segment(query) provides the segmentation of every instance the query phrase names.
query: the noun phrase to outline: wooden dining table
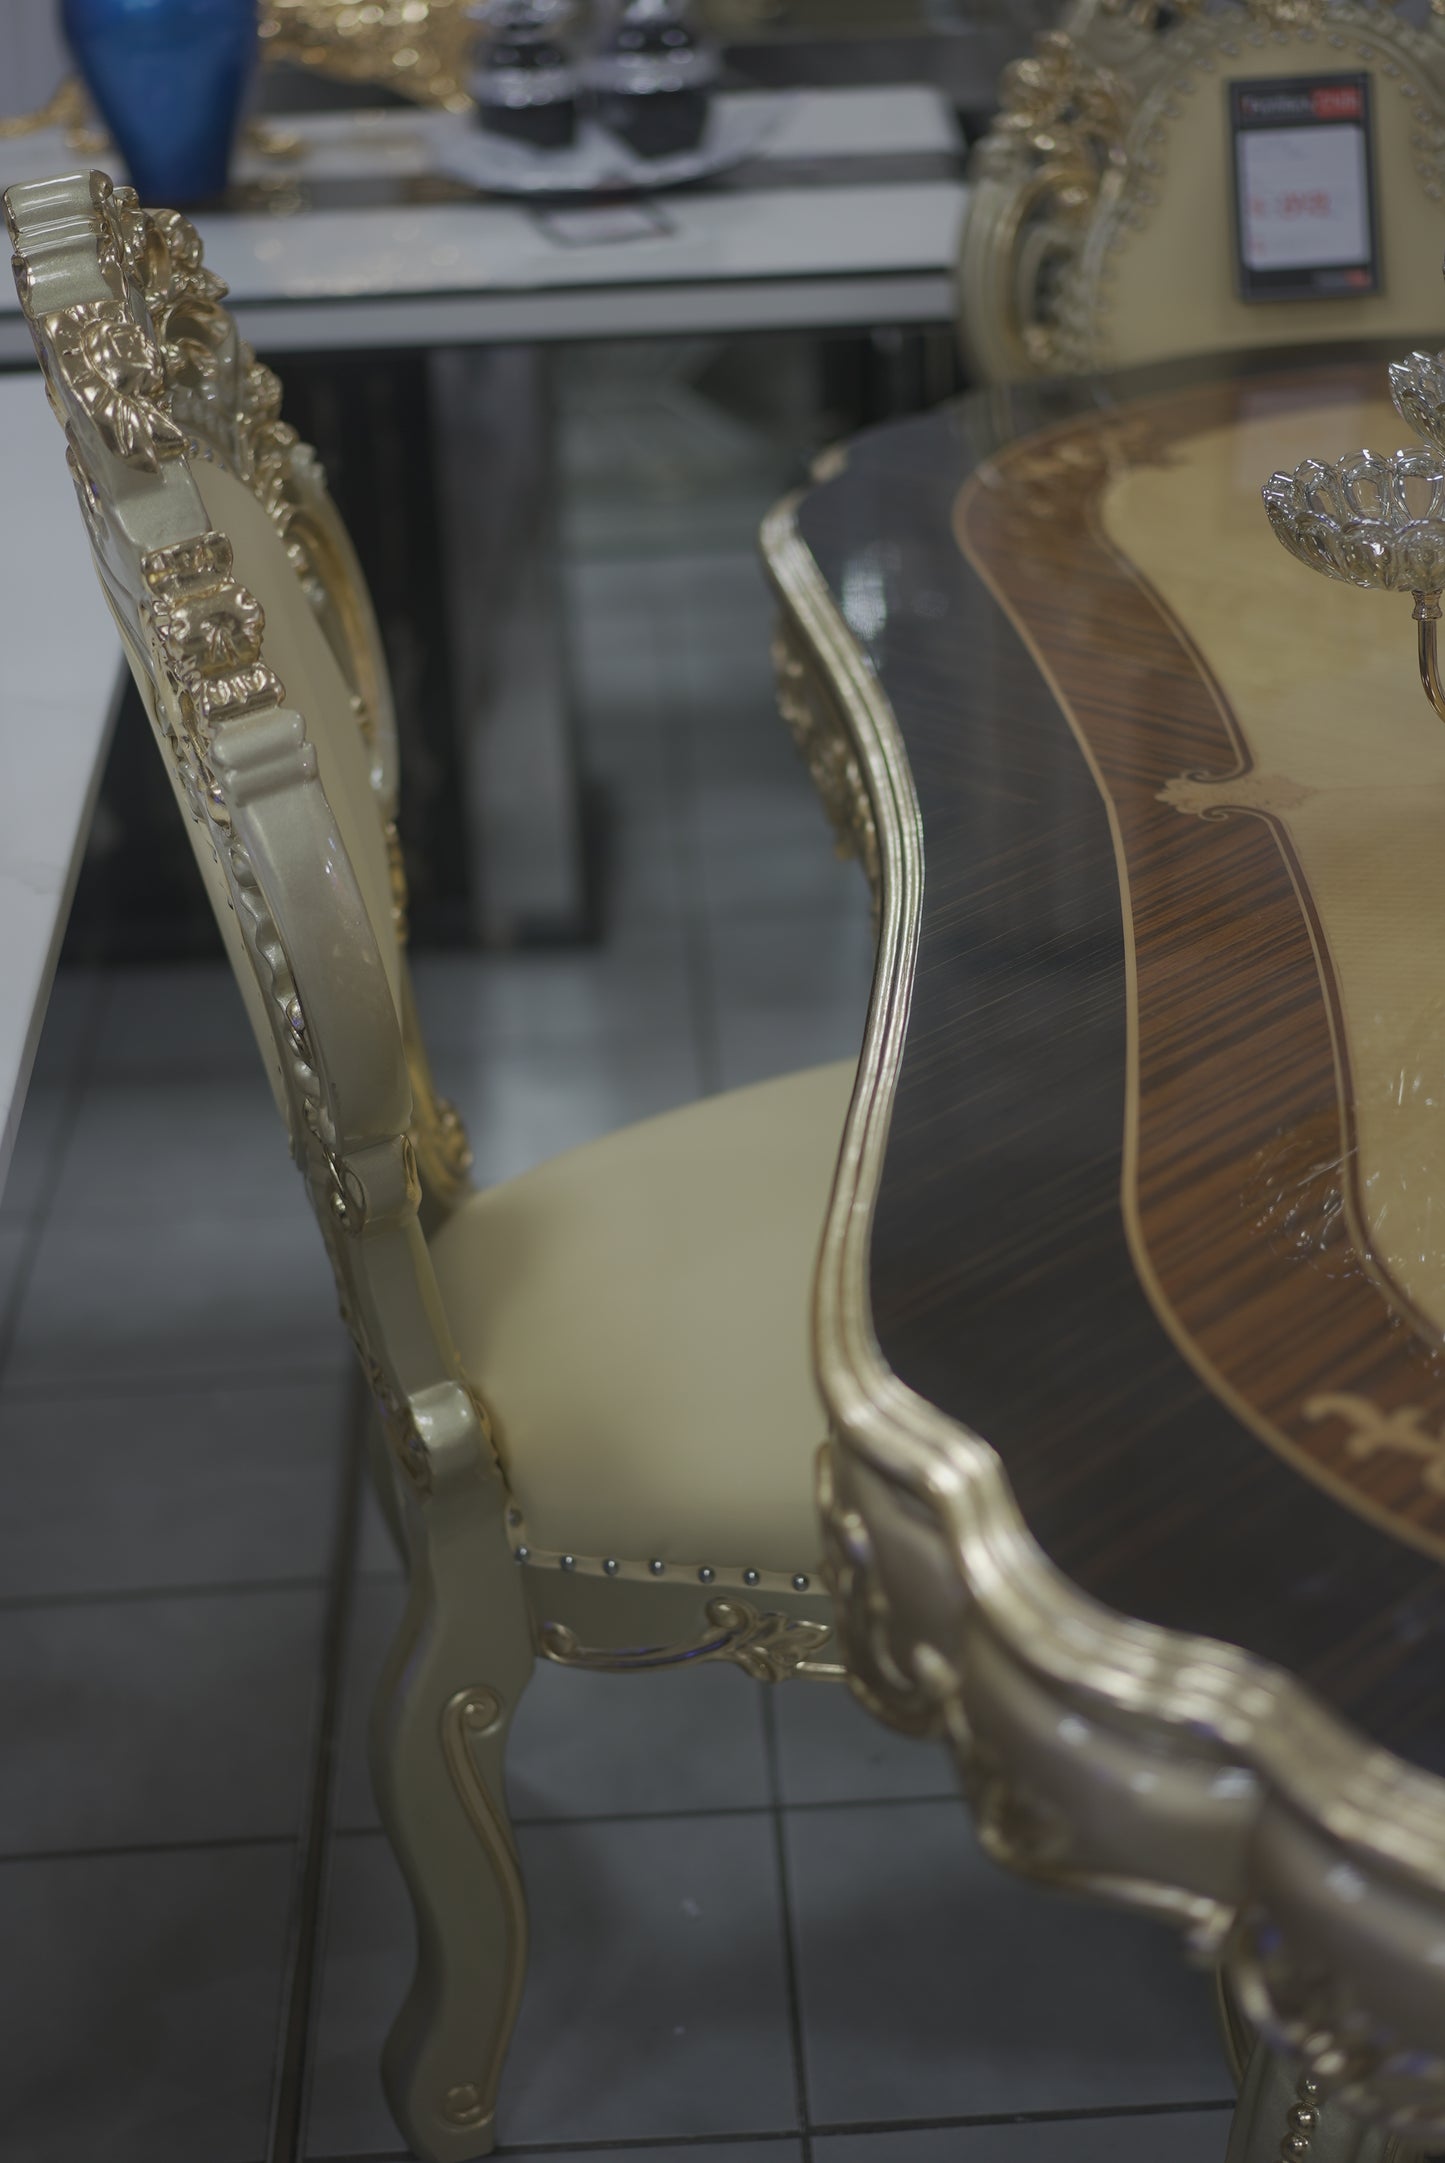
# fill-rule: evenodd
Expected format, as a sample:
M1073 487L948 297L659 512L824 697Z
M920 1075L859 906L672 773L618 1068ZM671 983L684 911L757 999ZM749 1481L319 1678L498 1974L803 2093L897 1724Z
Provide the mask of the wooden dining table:
M865 1693L897 1717L941 1703L1005 1861L1171 1918L1235 1978L1252 2021L1298 2054L1305 2079L1419 2145L1445 2118L1445 1362L1445 732L1419 691L1409 601L1315 578L1276 544L1259 499L1272 470L1413 441L1390 405L1383 352L1173 366L1105 380L991 390L829 453L811 487L769 521L764 552L780 601L780 698L840 833L874 882L880 949L869 1027L818 1279L815 1351L833 1433L835 1580L850 1594ZM866 1578L889 1513L896 1568Z

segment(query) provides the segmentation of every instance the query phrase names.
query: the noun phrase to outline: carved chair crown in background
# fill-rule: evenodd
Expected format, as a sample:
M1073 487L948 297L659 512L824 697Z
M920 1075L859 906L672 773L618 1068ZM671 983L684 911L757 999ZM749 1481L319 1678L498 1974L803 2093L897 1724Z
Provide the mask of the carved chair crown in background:
M1421 332L1439 319L1438 270L1445 230L1445 23L1436 12L1423 31L1371 0L1070 0L1059 24L1003 74L998 117L974 154L960 261L961 336L975 372L989 381L1097 370L1185 354ZM1353 71L1370 75L1374 100L1377 215L1385 272L1380 293L1336 300L1242 302L1235 285L1230 135L1224 87L1231 78L1282 77Z
M643 1123L481 1194L468 1187L465 1135L432 1086L406 977L404 881L394 828L395 750L386 672L364 583L314 457L279 417L279 383L240 340L192 226L92 173L15 188L6 197L17 279L108 601L175 788L336 1275L341 1304L389 1440L387 1481L409 1560L410 1601L373 1718L372 1774L418 1918L419 1969L384 2054L383 2080L406 2139L432 2163L455 2163L491 2149L496 2088L524 1977L527 1917L503 1789L505 1735L536 1659L625 1672L726 1659L762 1681L840 1672L819 1656L830 1632L816 1557L811 1460L823 1425L806 1360L808 1284L852 1080L851 1064L790 1076Z

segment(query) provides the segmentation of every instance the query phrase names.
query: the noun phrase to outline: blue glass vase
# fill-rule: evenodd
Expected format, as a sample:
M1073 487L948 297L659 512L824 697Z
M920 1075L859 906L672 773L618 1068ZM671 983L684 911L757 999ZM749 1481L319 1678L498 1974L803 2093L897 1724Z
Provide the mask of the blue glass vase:
M174 208L205 201L224 190L238 119L257 51L257 0L62 0L62 24L84 82L127 166L131 182L146 206Z

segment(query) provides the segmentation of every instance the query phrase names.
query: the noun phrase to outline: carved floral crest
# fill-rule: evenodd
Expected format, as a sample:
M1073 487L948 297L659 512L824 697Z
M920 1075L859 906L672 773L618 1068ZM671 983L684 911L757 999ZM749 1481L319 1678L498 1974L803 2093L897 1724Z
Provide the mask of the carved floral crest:
M264 615L254 596L234 579L231 543L214 531L201 539L146 556L141 567L151 597L142 610L158 644L164 666L185 703L192 731L204 741L214 723L279 703L285 694L279 680L262 659Z
M180 456L185 450L185 435L159 403L165 387L161 352L118 301L83 303L47 317L46 327L64 383L90 418L108 448L126 464L155 472L163 459Z

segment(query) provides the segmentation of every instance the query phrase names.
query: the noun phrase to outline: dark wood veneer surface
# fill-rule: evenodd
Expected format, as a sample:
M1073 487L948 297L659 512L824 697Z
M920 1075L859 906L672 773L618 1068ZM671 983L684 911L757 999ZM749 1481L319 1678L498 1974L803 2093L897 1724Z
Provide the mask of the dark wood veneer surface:
M1290 1670L1362 1731L1425 1768L1445 1771L1445 1568L1301 1474L1207 1387L1160 1322L1134 1270L1121 1205L1126 1067L1126 983L1120 883L1105 804L1067 719L1033 656L960 548L952 525L961 488L982 459L1043 426L1182 390L1191 371L1172 367L1100 383L984 394L857 440L842 475L804 497L798 530L878 673L900 728L922 812L925 868L923 911L911 1013L870 1252L873 1320L885 1362L907 1385L993 1444L1040 1546L1082 1590L1127 1615L1225 1640ZM1330 364L1300 395L1321 398L1383 378L1383 356ZM1109 612L1080 583L1074 632L1109 641ZM1274 849L1264 826L1244 821L1243 860ZM1333 1349L1325 1341L1284 1349L1328 1369ZM1283 944L1303 929L1280 919Z

